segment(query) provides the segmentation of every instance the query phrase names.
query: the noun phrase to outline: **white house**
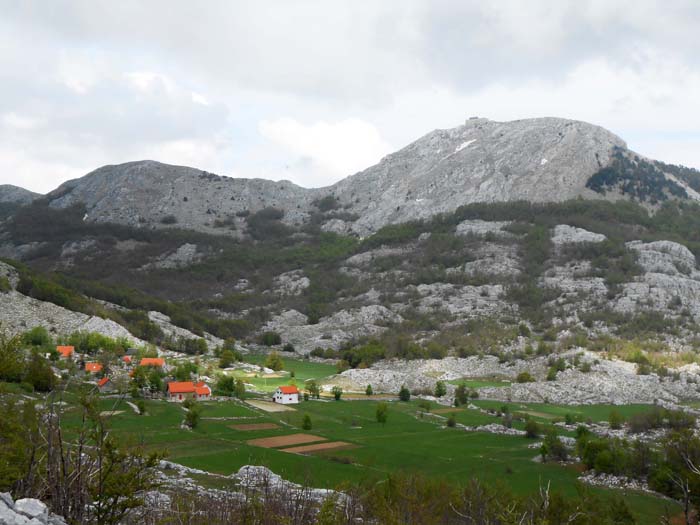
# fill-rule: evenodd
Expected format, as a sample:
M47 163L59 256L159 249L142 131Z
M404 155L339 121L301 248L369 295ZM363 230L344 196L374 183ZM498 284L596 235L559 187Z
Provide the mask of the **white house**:
M274 393L272 400L273 402L283 404L299 404L299 391L296 386L280 386Z

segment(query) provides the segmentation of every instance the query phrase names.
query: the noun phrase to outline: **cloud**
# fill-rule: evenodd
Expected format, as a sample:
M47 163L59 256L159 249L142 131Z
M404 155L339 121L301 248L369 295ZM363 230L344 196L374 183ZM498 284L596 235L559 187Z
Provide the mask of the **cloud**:
M692 145L700 132L696 116L700 113L700 40L696 36L700 13L697 0L637 0L633 8L624 0L505 0L494 2L445 0L378 2L303 0L297 1L212 0L204 5L174 0L136 1L79 0L46 2L0 0L0 86L0 180L44 191L103 164L147 158L176 163L189 163L218 173L291 179L305 185L324 185L370 165L390 150L404 145L435 128L455 126L472 114L502 120L549 115L587 120L611 129L643 153L700 167L700 153Z
M360 119L352 118L332 123L321 121L309 125L305 125L291 118L282 118L272 121L262 121L259 126L260 133L266 138L283 148L294 156L295 162L304 170L295 170L292 177L293 181L305 186L325 186L376 163L385 155L392 151L392 147L382 139L377 129L371 124Z

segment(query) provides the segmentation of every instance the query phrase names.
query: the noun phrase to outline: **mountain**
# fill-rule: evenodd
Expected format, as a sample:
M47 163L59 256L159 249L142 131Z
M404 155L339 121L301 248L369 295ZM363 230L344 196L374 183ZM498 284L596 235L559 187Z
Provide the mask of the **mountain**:
M582 122L555 118L528 119L502 123L474 117L454 129L434 131L383 159L380 163L326 188L305 189L287 181L230 178L191 168L144 161L102 167L81 178L67 182L46 196L52 207L64 208L80 202L86 206L86 221L109 222L144 227L178 227L213 233L227 232L239 236L246 228L246 217L266 208L282 210L284 224L296 226L314 219L324 230L366 236L384 226L452 211L469 203L519 201L558 202L576 198L617 200L632 199L652 207L667 199L700 199L700 172L651 161L629 150L622 139L600 127Z
M40 196L40 195L20 187L12 185L0 185L0 203L20 204L23 205L31 202Z

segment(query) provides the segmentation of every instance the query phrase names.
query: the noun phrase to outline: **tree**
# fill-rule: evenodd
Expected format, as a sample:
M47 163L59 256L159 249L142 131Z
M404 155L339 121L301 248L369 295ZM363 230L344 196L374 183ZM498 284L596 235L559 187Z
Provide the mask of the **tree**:
M539 425L532 419L528 419L525 424L524 429L526 433L526 438L531 438L529 439L537 438L540 432Z
M379 424L385 425L387 421L388 417L388 407L387 403L377 403L376 412L376 419Z
M403 384L398 394L400 402L401 401L406 402L410 401L411 394L408 388L404 385Z
M37 326L26 332L22 336L22 342L27 345L43 347L47 347L51 345L51 339L46 329L41 326Z
M47 360L36 351L33 351L24 376L24 381L31 384L36 391L45 392L51 391L54 387L56 380L55 376Z
M343 389L340 386L336 385L332 388L332 393L334 397L335 400L338 401L340 400L343 393Z
M371 384L368 384L366 390L365 389L365 394L368 396L372 396L373 394L373 390Z
M468 398L467 387L465 383L462 383L456 388L455 393L455 406L463 405L468 403Z
M266 346L272 346L281 344L281 337L279 333L271 331L269 331L262 334L260 339L261 343Z
M456 418L454 414L450 414L447 420L447 426L451 428L455 427L456 425Z
M312 428L312 422L310 417L309 414L305 414L303 419L302 428L304 430L311 430Z
M233 376L221 374L219 377L216 384L216 389L222 394L229 397L233 395L235 390L236 382Z
M219 367L223 369L228 368L236 361L235 356L232 351L228 349L224 349L221 353L219 361Z
M442 381L437 381L435 386L434 395L439 398L444 396L445 394L446 396L446 387L444 382Z
M136 401L136 405L138 410L138 415L144 415L146 411L145 401L143 399L139 399Z
M307 389L312 397L316 399L320 399L320 389L318 385L315 381L310 381L307 385Z
M246 395L245 384L243 380L241 379L237 379L235 383L235 395L238 399L243 400L245 399Z
M196 403L191 403L189 407L185 417L185 421L186 425L192 429L197 428L201 415L199 405Z
M265 363L265 367L272 369L274 371L279 371L284 369L284 363L279 355L276 351L272 351L267 357Z
M566 461L568 458L568 450L554 430L549 430L546 434L542 445L540 451L544 460L549 459L554 459L558 461Z

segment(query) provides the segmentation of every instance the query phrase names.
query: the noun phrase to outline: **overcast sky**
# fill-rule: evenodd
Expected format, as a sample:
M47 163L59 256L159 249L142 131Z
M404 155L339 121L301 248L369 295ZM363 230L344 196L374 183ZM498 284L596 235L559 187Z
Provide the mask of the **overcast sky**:
M377 162L382 157L434 129L454 127L473 115L502 120L555 115L593 122L616 132L635 150L650 157L700 168L700 1L504 0L493 2L463 0L174 1L64 1L0 0L0 181L43 192L103 165L145 159L192 166L225 175L291 180L303 186L324 186Z

